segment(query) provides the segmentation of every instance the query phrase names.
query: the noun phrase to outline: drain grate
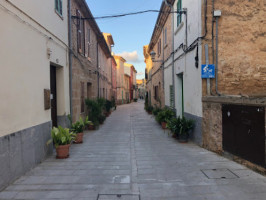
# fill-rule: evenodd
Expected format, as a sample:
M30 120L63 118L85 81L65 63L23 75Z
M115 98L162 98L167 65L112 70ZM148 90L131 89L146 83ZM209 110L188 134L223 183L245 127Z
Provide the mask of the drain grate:
M97 200L140 200L140 195L128 194L99 194L97 198Z
M209 179L232 179L239 178L238 176L228 169L208 169L204 170L201 170L204 175Z

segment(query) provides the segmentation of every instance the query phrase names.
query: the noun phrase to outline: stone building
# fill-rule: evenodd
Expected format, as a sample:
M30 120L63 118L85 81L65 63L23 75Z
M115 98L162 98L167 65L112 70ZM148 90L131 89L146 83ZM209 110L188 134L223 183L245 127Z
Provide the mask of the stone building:
M17 1L10 1L0 0L0 23L1 27L0 36L0 62L1 69L0 78L1 82L0 87L0 95L2 98L0 105L0 190L35 166L43 161L47 155L52 153L51 132L52 126L66 126L67 122L67 116L70 112L69 83L68 44L68 8L67 1L43 1L39 0Z
M152 60L150 54L148 50L148 45L145 45L143 48L144 61L146 65L145 71L145 75L146 87L145 85L146 94L143 96L145 97L147 96L148 98L148 102L150 106L151 104L151 98L152 84L152 80L151 76L153 63L152 64Z
M114 54L114 58L115 60L117 65L116 74L116 85L117 103L119 105L125 103L124 100L125 100L125 96L124 79L124 64L126 61L123 57L115 55Z
M215 78L210 80L210 85L205 78L202 84L203 97L202 99L203 105L203 113L202 136L203 147L216 152L228 152L258 165L266 167L265 129L266 85L266 41L265 34L266 30L265 13L266 4L264 0L251 1L245 0L238 2L228 0L220 1L210 1L202 2L202 11L207 10L206 27L205 24L205 16L202 12L202 33L205 34L205 26L207 29L206 36L203 41L203 45L208 45L209 49L209 63L215 64L216 73ZM202 49L202 61L206 59L205 49Z
M144 99L146 91L146 88L145 79L136 79L136 83L137 91L136 98Z
M85 117L87 115L86 110L85 99L94 99L101 97L108 99L111 99L111 78L112 60L111 51L112 40L106 40L111 42L107 44L104 36L100 30L85 0L71 0L71 44L72 52L71 56L72 72L72 120L75 121L81 117Z
M201 0L196 3L192 0L176 0L174 4L175 11L174 18L174 76L175 109L178 116L184 116L195 120L195 128L190 135L192 140L209 150L221 153L225 152L260 166L266 167L265 158L266 153L265 142L265 126L266 72L266 59L265 48L266 40L264 36L265 23L263 19L265 15L265 4L263 0L253 1L244 0L238 3L228 0L223 1ZM167 78L172 76L165 69L165 97L166 105L171 105L171 92L167 91Z
M172 21L171 8L175 0L170 0L168 6L163 0L160 10L153 32L150 42L148 46L144 46L144 55L146 64L147 82L147 87L148 97L149 101L152 106L156 106L161 108L165 106L165 90L168 91L171 85L167 83L165 86L166 80L164 74L165 70L173 68L171 61L173 62L171 55L173 46L172 41ZM171 74L172 70L170 70L170 74L167 77L167 81L171 81ZM150 59L152 59L152 63L150 63Z
M133 65L132 64L124 63L124 83L125 95L126 103L130 103L131 101L131 84L132 86L131 78L132 80L131 71Z
M113 54L109 59L110 65L112 66L108 70L109 75L107 75L108 80L109 96L108 94L107 99L111 100L112 99L116 99L116 69L117 65L115 60L113 56ZM109 33L103 33L105 39L107 44L110 51L111 52L112 52L112 48L114 45L114 41L112 35Z
M131 78L132 76L131 80L132 84L131 82L131 100L136 99L137 97L137 87L136 80L137 72L134 66L132 64L131 69Z

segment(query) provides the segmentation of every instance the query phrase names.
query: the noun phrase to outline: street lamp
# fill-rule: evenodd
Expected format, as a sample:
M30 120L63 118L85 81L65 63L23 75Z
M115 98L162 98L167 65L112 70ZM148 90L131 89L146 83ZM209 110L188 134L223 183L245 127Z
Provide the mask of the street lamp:
M153 62L163 62L163 60L155 60L156 53L153 51L151 51L150 54L152 61Z

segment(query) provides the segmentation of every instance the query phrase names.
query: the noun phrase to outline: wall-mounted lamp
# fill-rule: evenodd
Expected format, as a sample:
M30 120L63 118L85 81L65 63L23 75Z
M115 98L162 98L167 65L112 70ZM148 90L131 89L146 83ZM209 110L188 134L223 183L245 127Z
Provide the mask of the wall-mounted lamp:
M153 62L163 62L163 60L155 60L156 53L153 51L151 51L150 54L152 61Z

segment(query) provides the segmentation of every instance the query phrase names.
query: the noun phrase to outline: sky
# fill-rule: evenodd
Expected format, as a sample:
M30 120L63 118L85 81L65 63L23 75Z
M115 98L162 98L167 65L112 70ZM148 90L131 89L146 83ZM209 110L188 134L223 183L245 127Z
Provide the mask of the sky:
M127 63L133 64L138 72L137 79L142 79L145 75L145 66L143 54L143 46L149 44L155 24L157 19L158 13L145 13L145 14L122 17L123 18L100 19L96 21L101 31L103 32L112 34L115 44L113 48L113 52L117 55L123 56L127 61ZM94 17L98 17L102 16L111 15L121 14L139 11L148 10L159 10L162 2L162 0L86 0L89 7Z

